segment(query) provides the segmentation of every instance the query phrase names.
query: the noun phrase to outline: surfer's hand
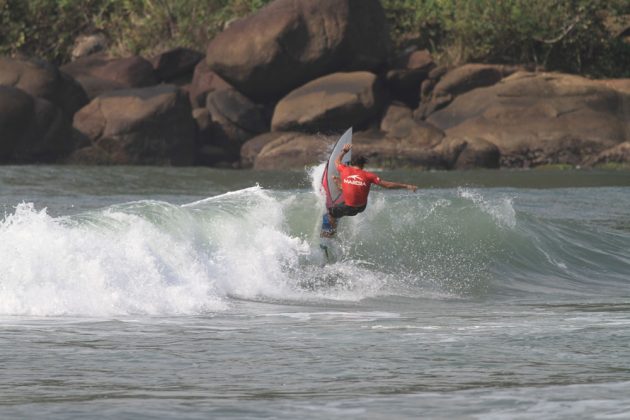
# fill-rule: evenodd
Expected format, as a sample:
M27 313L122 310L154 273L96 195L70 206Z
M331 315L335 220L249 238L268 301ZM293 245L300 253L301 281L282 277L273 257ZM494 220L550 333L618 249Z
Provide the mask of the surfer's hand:
M417 186L413 185L406 185L406 189L413 192L417 192L415 191L419 188Z
M342 149L344 153L345 153L349 152L352 147L352 144L347 144L345 145L344 145L343 149Z

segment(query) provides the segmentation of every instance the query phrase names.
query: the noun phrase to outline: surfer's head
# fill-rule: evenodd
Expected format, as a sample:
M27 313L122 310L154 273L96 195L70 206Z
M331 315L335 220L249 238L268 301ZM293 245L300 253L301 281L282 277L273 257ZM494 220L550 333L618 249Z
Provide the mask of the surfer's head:
M360 168L362 169L367 162L369 160L363 155L358 154L353 156L352 157L350 163L351 166L355 166Z

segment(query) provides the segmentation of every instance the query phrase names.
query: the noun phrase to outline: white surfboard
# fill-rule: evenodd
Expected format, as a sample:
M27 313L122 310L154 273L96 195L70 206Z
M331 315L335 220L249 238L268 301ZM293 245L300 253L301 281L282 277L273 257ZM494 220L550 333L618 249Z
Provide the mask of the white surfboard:
M337 204L343 202L342 192L338 187L333 177L338 177L339 175L335 163L336 158L337 158L346 144L352 144L352 126L339 138L332 150L323 173L322 182L322 189L324 190L326 197L326 208L328 209ZM351 158L351 151L344 155L342 163L348 164Z

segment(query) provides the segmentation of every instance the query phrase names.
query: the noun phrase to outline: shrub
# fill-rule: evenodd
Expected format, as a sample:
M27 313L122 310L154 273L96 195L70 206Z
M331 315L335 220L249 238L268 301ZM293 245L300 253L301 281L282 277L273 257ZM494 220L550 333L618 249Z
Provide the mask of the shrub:
M630 1L624 0L381 0L388 18L394 44L400 49L412 45L429 49L441 64L456 65L466 62L532 63L548 69L604 77L630 76L630 45L615 35L611 29L617 19L626 18L626 25L630 24ZM68 61L74 40L80 34L104 32L111 41L111 52L119 55L136 54L149 55L177 45L203 50L210 39L224 27L225 23L259 9L272 0L0 0L0 54L14 54L18 52L39 56L57 63Z
M174 46L185 46L203 50L209 40L230 20L258 9L271 0L41 0L0 0L0 54L22 53L41 57L59 64L68 61L75 38L80 34L102 32L110 39L113 52L120 54L148 54Z
M465 62L532 63L548 69L597 76L630 76L630 46L610 31L610 22L630 15L630 3L626 0L559 0L553 2L542 0L382 0L391 26L394 41L399 47L403 47L410 33L415 35L414 41L418 47L430 49L441 63L449 65L457 65Z

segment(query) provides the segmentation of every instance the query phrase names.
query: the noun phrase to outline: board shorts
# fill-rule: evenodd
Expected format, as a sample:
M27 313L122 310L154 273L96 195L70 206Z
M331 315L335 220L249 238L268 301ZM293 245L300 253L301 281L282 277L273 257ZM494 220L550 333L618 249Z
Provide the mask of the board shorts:
M335 218L339 218L345 216L354 216L362 212L366 209L367 204L360 207L356 207L348 206L344 203L333 206L327 210L330 215Z

